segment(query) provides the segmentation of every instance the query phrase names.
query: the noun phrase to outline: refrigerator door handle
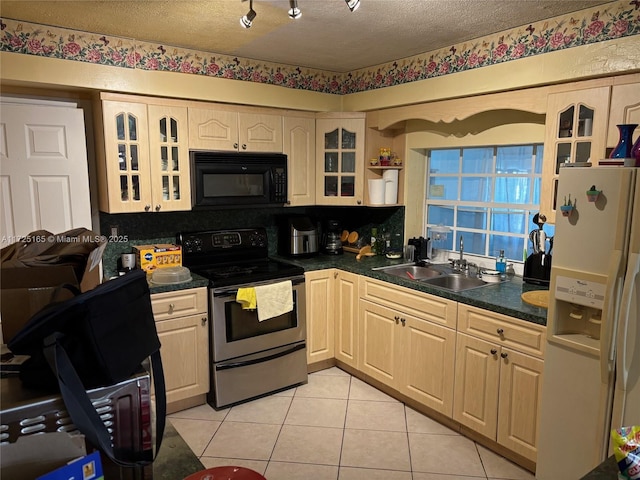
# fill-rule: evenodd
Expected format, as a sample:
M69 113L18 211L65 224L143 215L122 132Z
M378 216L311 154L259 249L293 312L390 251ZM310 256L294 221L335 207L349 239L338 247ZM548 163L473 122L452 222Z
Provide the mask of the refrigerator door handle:
M630 253L626 276L622 296L620 312L620 323L617 335L617 345L619 349L617 357L617 374L620 375L619 382L623 391L627 390L628 379L631 362L634 351L629 348L629 344L635 336L635 332L629 330L632 328L637 328L637 319L630 318L632 301L635 290L635 285L640 275L640 253ZM640 299L636 299L637 303Z
M600 360L601 380L605 385L610 383L612 370L614 365L614 351L613 344L614 336L616 332L615 327L616 322L614 317L616 301L615 294L616 287L621 276L620 271L622 264L622 250L614 250L611 255L609 264L608 275L608 280L606 288L604 307L602 312L603 324L603 331L601 331L600 348Z

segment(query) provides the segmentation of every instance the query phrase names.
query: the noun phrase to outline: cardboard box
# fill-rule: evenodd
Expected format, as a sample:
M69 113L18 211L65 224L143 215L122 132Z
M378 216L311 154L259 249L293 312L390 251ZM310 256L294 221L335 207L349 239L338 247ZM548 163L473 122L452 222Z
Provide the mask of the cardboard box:
M21 437L14 443L8 443L0 445L0 456L2 460L0 464L0 477L4 479L21 480L33 480L54 470L65 465L70 461L84 457L86 453L85 439L84 435L71 435L65 432L53 432ZM76 479L83 479L79 475Z
M103 480L104 476L99 452L96 451L89 455L77 459L70 462L65 466L59 468L54 471L39 477L35 480Z
M182 255L181 246L173 244L158 244L156 245L139 245L133 247L133 251L136 255L136 266L150 273L157 268L162 268L182 266Z
M72 266L51 266L47 267L0 268L0 310L2 325L2 333L3 343L8 343L35 313L54 301L62 301L73 297L73 293L66 289L59 289L59 285L70 284L78 288L80 287Z

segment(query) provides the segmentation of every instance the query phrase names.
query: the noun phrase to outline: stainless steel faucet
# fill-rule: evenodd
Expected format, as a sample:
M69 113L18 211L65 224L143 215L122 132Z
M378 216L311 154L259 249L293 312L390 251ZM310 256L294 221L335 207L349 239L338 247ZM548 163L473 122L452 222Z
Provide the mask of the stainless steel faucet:
M460 235L459 246L460 254L459 259L461 263L463 262L464 244L462 235Z

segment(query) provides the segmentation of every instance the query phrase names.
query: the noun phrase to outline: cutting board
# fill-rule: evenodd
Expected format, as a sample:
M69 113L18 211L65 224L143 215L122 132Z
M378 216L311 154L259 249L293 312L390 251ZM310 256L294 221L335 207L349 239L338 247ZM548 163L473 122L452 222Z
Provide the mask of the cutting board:
M544 308L548 308L549 300L549 290L537 290L535 291L530 291L522 293L521 297L523 301L529 304L539 307Z

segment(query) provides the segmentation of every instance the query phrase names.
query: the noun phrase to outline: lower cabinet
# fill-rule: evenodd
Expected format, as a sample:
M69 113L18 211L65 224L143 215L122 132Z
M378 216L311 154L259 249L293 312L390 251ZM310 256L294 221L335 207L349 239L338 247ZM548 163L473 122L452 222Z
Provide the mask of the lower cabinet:
M532 355L523 353L511 348L509 344L538 344L538 338L544 340L544 327L529 324L513 319L501 323L501 315L464 305L459 305L459 330L475 331L478 337L457 331L453 419L526 458L535 462L537 454L537 428L542 386L543 360Z
M208 350L209 328L207 308L207 288L199 288L153 294L151 297L156 327L161 344L161 355L165 380L168 409L171 410L171 404L205 394L209 391L209 357Z
M335 307L334 332L335 358L352 367L357 369L358 351L358 284L360 276L356 274L338 270L335 279Z
M337 275L337 270L333 269L310 271L305 273L306 314L307 334L307 363L309 364L334 358L334 333L335 279Z
M451 417L453 405L454 368L455 356L455 330L427 320L435 317L445 324L451 311L455 315L456 303L448 300L373 280L362 278L359 310L359 330L360 348L358 369L364 373L434 410ZM407 293L413 296L413 306L393 302ZM380 303L375 303L369 298L377 298Z

